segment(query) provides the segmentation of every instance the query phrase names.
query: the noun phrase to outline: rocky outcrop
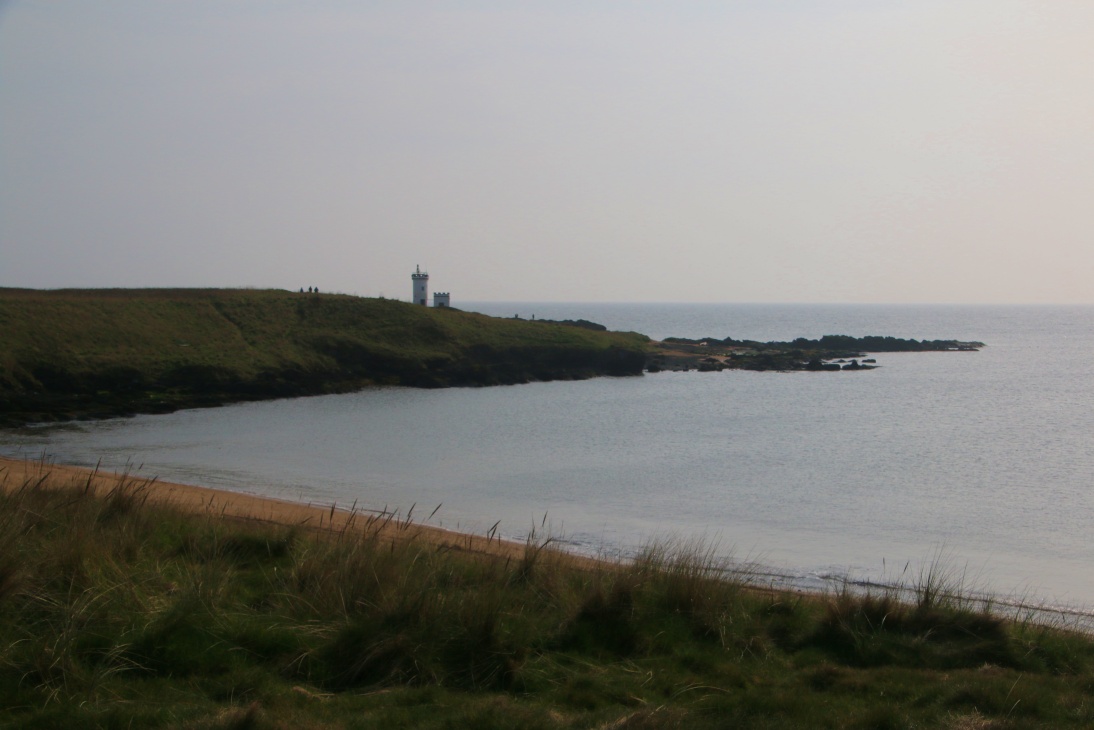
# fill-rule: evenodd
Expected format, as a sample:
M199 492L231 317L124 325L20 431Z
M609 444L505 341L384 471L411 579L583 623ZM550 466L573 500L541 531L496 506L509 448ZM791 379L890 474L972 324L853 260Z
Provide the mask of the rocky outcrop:
M953 340L920 340L875 336L858 338L840 335L829 335L816 340L800 338L787 342L774 341L764 342L709 337L693 339L671 337L655 344L646 368L648 372L697 369L707 372L728 369L741 369L759 371L795 371L828 372L869 370L876 368L876 359L863 357L868 352L978 351L984 343Z

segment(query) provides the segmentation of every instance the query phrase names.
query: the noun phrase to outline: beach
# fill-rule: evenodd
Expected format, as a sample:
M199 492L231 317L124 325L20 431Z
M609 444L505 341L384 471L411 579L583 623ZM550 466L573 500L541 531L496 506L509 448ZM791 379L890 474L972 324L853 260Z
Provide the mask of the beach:
M417 540L442 550L453 550L515 560L524 554L526 544L492 536L467 534L415 522L413 513L407 516L329 504L296 502L206 487L174 483L128 473L57 464L41 460L25 460L0 457L0 490L7 492L26 486L41 486L51 489L89 490L98 495L106 495L122 486L142 490L150 504L174 508L190 514L204 514L232 521L248 521L336 533L367 528L383 538L395 541ZM574 562L593 561L573 555Z

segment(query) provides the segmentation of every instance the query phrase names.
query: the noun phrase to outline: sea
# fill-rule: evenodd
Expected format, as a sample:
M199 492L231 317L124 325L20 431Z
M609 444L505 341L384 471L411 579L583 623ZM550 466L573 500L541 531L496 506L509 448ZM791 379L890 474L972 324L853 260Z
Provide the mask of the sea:
M980 352L882 353L875 370L830 372L665 372L643 376L453 389L372 388L355 393L260 402L93 422L78 422L0 431L0 455L37 458L324 505L390 512L441 527L538 541L549 539L573 551L626 559L655 544L708 551L771 585L811 591L912 583L927 570L941 571L970 595L991 595L1003 606L1039 606L1080 614L1094 611L1094 306L1052 306L712 304L476 302L456 305L495 316L547 319L585 319L659 339L670 336L778 340L838 334L983 341Z

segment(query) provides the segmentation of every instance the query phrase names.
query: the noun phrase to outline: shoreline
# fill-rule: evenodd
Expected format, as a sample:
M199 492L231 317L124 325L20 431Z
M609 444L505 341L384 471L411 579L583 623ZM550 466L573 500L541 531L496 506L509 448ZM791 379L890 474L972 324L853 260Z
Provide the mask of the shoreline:
M527 544L495 535L485 536L398 518L396 514L362 508L302 502L205 486L183 484L127 473L45 461L0 456L0 493L49 479L51 488L91 489L97 494L106 494L120 485L147 487L148 500L153 504L194 514L241 522L254 522L331 534L366 529L393 542L420 541L440 551L450 550L494 559L521 560L528 549L548 551L553 557L585 570L610 570L626 564L626 559L585 555L553 544L552 540ZM980 594L973 592L963 597L967 600L1009 609L998 615L1016 620L1022 614L1046 624L1062 622L1083 633L1094 635L1094 607L1047 603L1030 603L1001 594ZM748 565L740 575L766 576L767 581L749 581L751 590L764 593L783 593L822 599L833 590L794 585L793 576L777 572L765 565ZM843 589L864 592L894 593L902 601L914 602L914 586L849 580Z
M334 533L363 528L366 523L383 538L395 540L419 540L440 550L453 550L506 559L520 559L529 545L495 536L488 537L401 519L394 514L362 509L293 501L209 487L161 481L157 478L38 460L20 459L0 456L0 491L10 491L28 484L49 482L51 487L89 489L98 494L105 494L122 485L146 486L149 503L193 514L205 514L234 521L255 522ZM558 550L553 552L586 567L609 566L611 562Z
M906 604L886 594L792 594L717 577L718 561L700 551L657 551L631 564L602 561L585 570L561 553L527 545L514 562L497 554L507 543L484 539L488 553L453 551L423 543L424 531L373 517L353 523L356 511L297 504L40 461L2 459L0 485L10 510L4 571L3 706L17 724L54 727L60 719L74 725L256 727L383 725L388 726L719 727L743 717L745 724L809 725L821 718L856 726L953 726L960 710L976 725L1009 723L1015 707L1032 707L1036 726L1090 726L1084 689L1094 680L1094 642L1059 625L1042 628L934 594ZM255 521L277 518L302 528Z

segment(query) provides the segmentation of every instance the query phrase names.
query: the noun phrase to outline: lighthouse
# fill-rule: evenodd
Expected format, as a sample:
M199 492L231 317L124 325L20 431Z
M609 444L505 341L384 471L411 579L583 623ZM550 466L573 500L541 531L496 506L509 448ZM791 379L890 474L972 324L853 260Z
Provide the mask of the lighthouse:
M414 304L426 306L428 298L428 281L429 277L428 273L421 272L420 266L416 266L416 272L412 274L413 290L413 296L412 300Z

